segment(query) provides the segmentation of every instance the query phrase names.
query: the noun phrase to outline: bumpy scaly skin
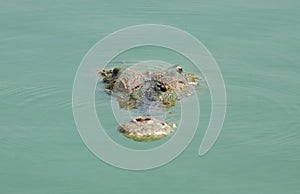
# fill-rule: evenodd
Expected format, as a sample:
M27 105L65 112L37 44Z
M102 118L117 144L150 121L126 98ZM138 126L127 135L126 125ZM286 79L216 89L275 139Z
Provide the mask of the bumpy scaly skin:
M198 86L196 81L199 77L191 73L185 73L180 66L174 66L163 71L157 72L144 72L128 68L122 71L120 69L116 68L109 70L104 70L100 72L103 77L103 81L106 85L106 92L117 98L121 109L137 109L141 107L149 106L149 102L159 102L164 109L175 105L175 102L181 100L182 97L191 95L191 87ZM118 129L125 136L136 141L151 141L160 139L168 135L173 132L173 128L163 121L158 120L152 117L146 116L141 116L133 119L120 125Z
M122 124L118 127L119 131L125 135L127 137L135 140L136 141L151 141L160 139L167 136L173 132L173 128L167 124L167 123L151 117L147 116L140 116Z
M143 72L128 68L121 72L117 67L113 69L108 71L104 70L100 72L103 77L103 81L106 85L107 89L106 92L114 95L118 100L121 108L126 109L136 109L147 100L154 101L158 101L167 107L174 106L176 101L178 101L184 96L190 95L190 90L188 89L192 86L196 86L197 84L196 80L200 78L195 75L190 73L185 73L180 66L176 66L161 72Z

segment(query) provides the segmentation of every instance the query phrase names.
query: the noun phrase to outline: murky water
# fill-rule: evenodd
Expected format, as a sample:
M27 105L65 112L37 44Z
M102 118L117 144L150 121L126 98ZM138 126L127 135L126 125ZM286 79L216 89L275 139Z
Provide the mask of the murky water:
M172 3L168 1L132 1L128 2L94 1L1 1L0 57L1 61L0 82L0 130L0 193L173 193L279 193L299 193L300 163L299 80L299 32L300 4L296 1L230 1L177 1ZM228 108L223 130L216 144L210 152L203 157L198 157L197 152L208 122L210 111L210 103L208 89L200 90L201 116L198 132L190 145L183 154L166 166L149 171L135 172L117 169L99 160L86 148L77 131L72 114L71 99L73 80L80 61L92 45L109 33L124 27L144 23L157 23L175 26L191 33L205 44L217 61L223 74L226 85L228 100ZM184 59L171 55L169 51L150 48L140 53L134 50L118 58L118 62L144 60L148 58L166 61L173 64L182 63L188 68L192 68ZM112 126L112 130L108 132L111 138L123 145L140 149L146 149L157 146L166 140L146 144L130 141L114 131L116 122L109 114L102 114L107 126ZM110 110L104 104L96 102L98 113ZM176 108L173 112L176 119Z

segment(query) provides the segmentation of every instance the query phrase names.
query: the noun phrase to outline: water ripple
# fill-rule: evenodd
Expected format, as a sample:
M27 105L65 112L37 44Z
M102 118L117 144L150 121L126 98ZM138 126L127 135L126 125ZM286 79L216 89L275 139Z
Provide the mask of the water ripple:
M47 82L43 82L33 85L28 85L16 82L12 82L5 81L7 82L1 82L0 87L0 94L4 103L9 101L6 99L13 99L16 106L20 107L39 106L37 105L43 106L47 105L49 107L62 109L71 108L71 95L65 95L63 88L55 84Z

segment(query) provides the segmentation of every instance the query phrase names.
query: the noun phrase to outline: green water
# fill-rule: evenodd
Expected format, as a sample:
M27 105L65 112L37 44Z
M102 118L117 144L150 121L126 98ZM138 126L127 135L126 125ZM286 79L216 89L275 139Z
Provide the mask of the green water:
M0 62L1 66L0 77L0 193L173 193L247 193L294 194L300 192L300 143L299 62L300 4L297 0L277 1L239 1L235 0L217 1L122 1L2 1L0 3ZM189 32L202 41L215 57L222 72L226 85L228 100L227 114L223 130L216 144L210 152L202 158L197 155L199 145L204 133L209 113L205 113L205 107L210 107L204 103L203 120L195 137L189 147L176 159L167 165L153 170L135 172L116 168L101 161L87 149L77 132L72 113L71 100L73 81L78 65L89 48L106 35L121 28L144 23L157 23L175 26Z

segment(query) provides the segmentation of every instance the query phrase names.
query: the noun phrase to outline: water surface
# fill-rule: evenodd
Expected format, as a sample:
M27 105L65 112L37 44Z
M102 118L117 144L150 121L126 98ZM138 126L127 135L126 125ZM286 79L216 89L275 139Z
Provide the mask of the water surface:
M294 0L280 1L238 1L234 0L218 1L129 1L1 1L0 15L0 57L1 61L0 82L0 131L0 193L7 193L173 193L248 193L293 194L299 192L300 166L299 81L299 33L300 3ZM73 81L78 65L91 46L106 35L121 28L144 23L157 23L175 26L189 32L203 42L211 52L217 61L223 74L226 85L228 100L228 108L223 130L216 144L210 152L203 157L197 157L197 151L209 118L209 99L204 92L201 107L201 120L197 134L192 142L182 155L168 165L150 171L136 172L117 169L101 161L86 148L77 131L73 118L71 104L71 97ZM177 64L177 59L169 56L167 51L158 52L154 49L148 51L146 55ZM127 60L141 61L140 55L129 55ZM115 122L108 116L108 123ZM123 141L121 136L115 138Z

